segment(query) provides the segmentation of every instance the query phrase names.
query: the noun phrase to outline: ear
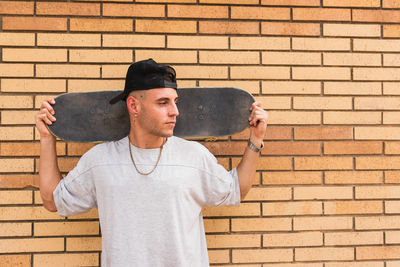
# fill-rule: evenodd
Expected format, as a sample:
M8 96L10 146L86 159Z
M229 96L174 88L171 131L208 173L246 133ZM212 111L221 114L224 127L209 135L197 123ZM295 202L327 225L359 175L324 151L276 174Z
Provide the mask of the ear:
M129 114L133 116L134 114L138 114L140 110L140 103L138 99L131 95L127 97L126 102L127 107Z

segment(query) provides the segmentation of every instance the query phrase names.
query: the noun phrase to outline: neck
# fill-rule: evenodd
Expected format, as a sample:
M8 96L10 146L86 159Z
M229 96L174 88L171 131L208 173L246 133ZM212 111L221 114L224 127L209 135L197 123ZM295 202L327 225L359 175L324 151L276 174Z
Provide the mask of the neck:
M143 135L138 135L131 131L128 136L131 144L137 147L144 149L149 149L160 148L166 141L166 137Z

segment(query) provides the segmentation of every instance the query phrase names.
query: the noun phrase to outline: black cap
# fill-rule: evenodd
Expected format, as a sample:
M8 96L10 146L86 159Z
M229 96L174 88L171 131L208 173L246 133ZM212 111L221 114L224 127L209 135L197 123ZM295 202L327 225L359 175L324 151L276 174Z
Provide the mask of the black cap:
M130 92L137 90L145 90L157 88L172 88L177 89L176 77L176 73L174 69L170 66L164 65L159 64L150 58L150 59L139 61L131 64L127 71L125 83L125 87L123 92L115 97L110 101L110 104L114 104L121 100L126 100Z

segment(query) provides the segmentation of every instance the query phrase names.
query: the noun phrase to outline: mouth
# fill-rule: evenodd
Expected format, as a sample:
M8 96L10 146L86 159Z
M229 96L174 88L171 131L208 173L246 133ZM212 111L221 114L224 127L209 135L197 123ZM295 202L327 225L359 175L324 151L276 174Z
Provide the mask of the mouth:
M167 124L171 126L175 126L176 122L174 121L170 121L172 122L167 122Z

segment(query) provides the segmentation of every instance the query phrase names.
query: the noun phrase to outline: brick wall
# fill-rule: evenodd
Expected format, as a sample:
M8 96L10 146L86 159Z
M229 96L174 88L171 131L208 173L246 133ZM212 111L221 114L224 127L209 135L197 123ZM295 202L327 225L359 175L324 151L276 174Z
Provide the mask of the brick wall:
M43 209L38 191L39 136L34 126L34 115L43 99L67 92L122 89L127 66L134 61L152 57L160 62L172 64L177 70L180 86L234 86L250 91L269 111L270 123L253 188L240 207L205 208L204 212L210 260L213 266L280 267L389 267L400 266L400 0L137 0L135 4L128 0L83 1L0 1L0 124L0 266L98 266L100 262L101 240L98 218L95 210L79 216L62 218ZM237 166L249 133L245 132L230 137L204 143L226 168ZM61 170L66 173L73 168L79 158L91 145L59 141L57 145Z

